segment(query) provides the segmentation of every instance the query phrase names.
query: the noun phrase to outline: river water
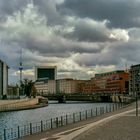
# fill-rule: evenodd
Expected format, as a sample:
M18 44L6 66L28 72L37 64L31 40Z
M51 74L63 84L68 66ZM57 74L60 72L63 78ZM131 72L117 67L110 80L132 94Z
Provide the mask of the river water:
M93 109L97 107L111 106L111 103L96 103L78 102L68 102L64 104L59 104L55 102L50 102L48 106L46 107L36 109L28 110L19 111L7 112L0 113L0 132L2 132L4 128L13 128L19 126L17 125L21 126L24 125L28 123L39 122L42 120L46 120L57 117L68 114L72 114L73 113L82 111L87 110Z

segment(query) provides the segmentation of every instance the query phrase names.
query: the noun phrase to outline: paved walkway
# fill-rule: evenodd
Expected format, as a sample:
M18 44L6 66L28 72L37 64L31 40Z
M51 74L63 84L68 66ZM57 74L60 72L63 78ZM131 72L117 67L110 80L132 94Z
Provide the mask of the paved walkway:
M25 137L20 139L21 140L140 140L140 133L139 135L140 129L140 117L136 117L135 114L135 104L132 104L132 105L126 108L110 113L105 114L101 116L84 121L73 124L56 129L50 131L37 134L30 136Z
M140 117L136 117L134 113L133 111L133 113L123 114L119 117L117 117L107 122L104 122L97 126L94 126L88 130L83 133L79 135L75 138L72 140L140 140Z

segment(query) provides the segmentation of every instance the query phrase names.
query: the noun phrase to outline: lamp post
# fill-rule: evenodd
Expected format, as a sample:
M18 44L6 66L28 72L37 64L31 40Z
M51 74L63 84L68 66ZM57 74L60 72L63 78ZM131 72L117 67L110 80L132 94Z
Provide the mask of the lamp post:
M137 88L135 92L136 100L136 116L138 116L138 92L137 94L139 86L139 79L140 73L138 73L138 78L135 79L138 81L136 81L138 84L137 83Z
M136 116L138 116L138 102L137 91L136 92Z

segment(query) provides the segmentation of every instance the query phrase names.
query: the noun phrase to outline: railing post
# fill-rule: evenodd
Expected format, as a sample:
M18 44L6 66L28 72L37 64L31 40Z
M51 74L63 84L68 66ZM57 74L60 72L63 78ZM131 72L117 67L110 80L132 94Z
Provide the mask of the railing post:
M43 121L41 119L41 132L43 132Z
M103 114L103 107L101 107L101 114Z
M115 110L117 110L117 104L115 102Z
M114 110L114 103L113 105L113 112Z
M63 126L63 116L61 116L61 126Z
M58 117L56 117L56 127L57 129L59 124L58 123Z
M30 123L30 133L32 136L32 123Z
M109 107L109 112L111 112L111 104Z
M108 107L106 105L106 113L108 113Z
M100 116L102 114L101 111L101 106L100 109Z
M87 118L87 110L85 111L86 113L86 120Z
M66 126L68 123L68 118L66 113Z
M96 117L98 114L97 110L98 111L96 106Z
M81 122L81 112L79 112L79 117Z
M53 125L52 118L51 119L51 129L53 129Z
M73 113L73 123L75 123L75 113Z
M20 138L20 127L18 125L18 138Z
M6 140L6 129L4 129L4 140Z
M93 115L93 110L91 108L91 118Z

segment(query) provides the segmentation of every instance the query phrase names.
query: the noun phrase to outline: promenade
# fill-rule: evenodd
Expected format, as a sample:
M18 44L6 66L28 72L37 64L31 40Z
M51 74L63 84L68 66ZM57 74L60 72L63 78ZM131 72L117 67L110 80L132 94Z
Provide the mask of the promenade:
M90 118L87 120L86 120L65 126L61 127L57 129L52 130L40 133L25 137L24 137L19 140L139 140L140 138L139 132L140 128L140 117L136 117L135 114L135 102L127 107L121 109L113 112L107 113L103 115L91 118Z

